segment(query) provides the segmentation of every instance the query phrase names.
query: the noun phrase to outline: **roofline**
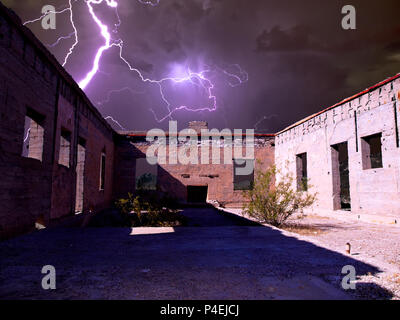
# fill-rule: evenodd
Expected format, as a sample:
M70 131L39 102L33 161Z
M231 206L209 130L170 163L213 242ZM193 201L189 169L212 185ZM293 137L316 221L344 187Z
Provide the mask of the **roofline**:
M146 137L147 135L148 134L144 132L134 133L130 133L118 132L120 135L130 137ZM268 134L256 133L255 132L254 137L275 137L275 134ZM169 135L174 135L178 136L180 134L178 133L172 133L166 132L165 135L167 137L171 136ZM235 136L247 136L247 134L246 133L238 134L233 133L230 135ZM219 136L224 136L224 134L210 133L209 136L216 136L221 137ZM201 133L197 133L198 136L201 136ZM157 134L152 135L155 136L157 136Z
M0 0L0 12L4 14L5 18L11 21L21 33L25 36L28 41L32 42L35 49L39 51L56 70L61 77L75 90L76 94L82 98L92 112L97 116L98 116L104 125L115 134L118 133L111 126L104 118L98 110L89 99L84 92L77 83L67 71L61 65L54 56L42 43L33 33L31 30L23 25L18 15L11 9L5 6Z
M330 110L339 106L355 99L382 86L395 80L399 78L400 78L400 73L380 82L358 93L339 102L325 109L307 117L291 125L275 134L277 136L289 130L302 124L307 121L316 117Z

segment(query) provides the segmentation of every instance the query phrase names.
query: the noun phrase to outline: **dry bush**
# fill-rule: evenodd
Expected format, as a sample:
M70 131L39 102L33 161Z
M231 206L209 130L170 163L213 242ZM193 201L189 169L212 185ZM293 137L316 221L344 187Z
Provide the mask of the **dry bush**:
M276 226L281 226L292 214L312 205L316 199L316 195L304 190L304 188L295 189L295 179L290 173L280 175L280 179L276 182L275 176L280 172L275 166L271 166L267 171L257 171L255 177L252 189L244 191L245 195L249 202L245 204L243 208L245 213L249 216L258 220L259 222L266 223Z

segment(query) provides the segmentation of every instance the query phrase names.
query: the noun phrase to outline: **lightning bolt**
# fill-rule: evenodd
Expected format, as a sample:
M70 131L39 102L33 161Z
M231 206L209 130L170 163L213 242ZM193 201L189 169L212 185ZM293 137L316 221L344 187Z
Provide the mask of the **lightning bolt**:
M24 143L28 140L30 133L31 128L28 128L27 133L26 131L26 135L23 141Z
M72 7L73 3L77 2L79 0L68 0L69 5L65 8L61 9L58 11L49 11L43 14L39 17L35 19L31 20L29 20L23 23L24 26L28 24L34 23L40 21L49 14L61 14L69 11L69 17L71 25L74 31L67 36L63 36L57 39L57 41L53 44L47 45L50 47L54 47L60 43L63 40L71 38L73 35L75 38L75 40L73 44L68 51L68 52L66 56L63 61L62 66L64 67L68 61L69 56L71 55L75 47L78 43L79 42L77 29L75 26L73 18L73 12Z
M157 6L160 2L160 0L150 1L148 1L138 0L141 4L153 6Z
M110 120L118 126L123 130L125 131L126 129L116 120L111 116L107 116L103 118L106 120Z
M230 80L229 84L231 87L235 87L240 85L248 81L249 80L249 76L247 72L243 70L239 64L235 64L231 65L234 67L238 70L238 74L232 73L224 69L221 69L222 72L229 77L233 78L235 81L236 82L231 82Z
M99 63L102 56L105 51L109 49L113 46L118 44L111 43L111 35L108 30L108 28L97 16L94 12L92 4L99 4L103 2L103 0L87 0L86 3L88 7L89 12L92 18L95 22L99 28L102 36L105 40L105 44L98 49L94 59L92 68L87 74L84 79L83 79L78 83L80 87L84 90L91 81L96 74L99 69ZM118 5L116 1L112 0L106 0L106 2L109 7L116 8Z
M142 94L146 93L144 91L142 92L136 91L128 87L124 87L124 88L112 90L108 92L105 100L97 102L98 105L103 105L107 103L111 100L111 95L115 93L120 93L124 91L129 91L132 95L137 94Z
M52 48L58 45L62 40L66 40L71 38L71 37L75 35L75 32L70 33L69 35L60 37L52 44L48 44L47 46L51 48Z
M31 20L29 20L23 23L24 26L28 24L34 23L40 21L49 14L51 13L54 14L60 14L69 11L71 11L71 3L70 6L63 9L59 11L49 11L43 14L39 17L35 19ZM78 1L79 0L74 0L74 2Z
M255 131L256 130L260 128L257 127L263 122L267 120L269 120L275 117L278 117L278 115L274 114L268 116L264 116L259 120L255 123L253 127Z
M72 0L69 0L69 7L70 15L69 17L73 31L74 29L73 33L75 40L73 44L69 49L67 55L66 55L62 64L62 65L64 68L67 63L69 58L79 41L78 36L78 32L74 22L73 15L72 4ZM76 1L78 0L74 0Z
M87 6L89 14L99 30L100 34L104 40L104 44L99 47L96 52L90 69L83 78L78 83L81 88L85 90L99 72L101 59L105 52L114 47L118 49L120 59L128 68L130 72L135 72L143 83L153 84L157 86L162 100L165 103L167 111L165 116L158 118L153 109L149 109L157 122L162 122L168 119L172 119L173 114L179 111L200 112L208 111L212 112L217 110L217 97L213 92L216 87L207 74L213 71L209 68L197 72L193 72L188 68L185 76L181 77L166 77L159 79L155 79L147 78L123 56L123 47L124 43L122 39L113 39L107 25L101 21L94 11L93 5L98 5L104 3L115 11L118 21L112 33L117 33L121 22L118 12L118 4L116 0L84 0ZM211 102L211 106L203 107L198 108L184 105L172 107L164 92L166 83L172 83L176 84L183 83L188 83L200 87ZM67 36L60 37L51 47L58 45L63 40L74 37L74 42L68 51L63 61L62 66L66 65L75 48L79 42L78 31L74 22L73 5L77 0L68 0L68 7L53 13L60 14L69 11L69 19L74 31ZM235 87L248 81L248 74L237 64L233 65L239 73L234 73L220 68L220 71L231 79L228 83L231 87ZM138 0L141 4L153 6L157 6L161 0ZM47 13L38 18L24 23L25 24L32 23L40 20L48 14ZM106 117L111 120L110 116Z

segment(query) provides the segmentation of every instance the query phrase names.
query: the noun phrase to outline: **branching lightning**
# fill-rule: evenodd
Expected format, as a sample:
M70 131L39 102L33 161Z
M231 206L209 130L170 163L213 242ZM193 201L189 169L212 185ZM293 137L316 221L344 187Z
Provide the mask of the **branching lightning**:
M72 4L72 0L68 0L69 2L69 7L70 15L69 17L71 25L74 31L73 30L74 39L75 37L74 42L70 48L69 49L67 53L62 64L63 68L66 65L70 56L73 52L74 49L79 42L78 36L78 32L74 22L73 15ZM78 1L79 0L75 0L74 2Z
M71 38L71 37L75 35L75 32L70 33L69 35L60 37L52 44L48 44L47 46L51 48L52 48L58 45L62 40L66 40Z
M267 120L269 120L275 117L278 117L278 115L274 114L268 116L264 116L254 124L253 128L256 130L258 130L261 123Z
M123 47L124 43L122 39L113 39L108 27L95 13L93 5L98 5L103 3L114 10L118 18L118 22L112 32L117 34L121 21L118 12L118 4L116 0L84 0L87 6L89 15L97 27L104 41L103 45L98 48L91 64L91 68L86 74L78 83L81 88L85 90L100 70L101 59L104 53L113 47L118 48L119 57L124 64L128 67L130 71L136 73L142 82L158 86L158 88L162 101L165 103L167 111L165 116L158 118L154 110L150 109L153 114L156 121L161 122L167 119L172 119L173 114L178 111L201 112L205 111L212 112L217 110L217 97L213 92L216 86L207 75L217 70L230 78L228 83L231 87L235 87L248 81L248 74L237 64L231 65L230 70L236 69L234 73L221 68L208 68L202 71L194 72L188 68L185 75L180 77L166 77L159 79L151 79L144 76L139 69L133 66L123 55ZM183 105L172 107L171 102L166 98L165 87L165 83L188 83L200 87L211 102L211 105L206 107L196 107ZM54 12L56 14L60 14L69 11L69 18L73 31L69 35L58 38L56 42L48 46L53 47L59 44L63 40L74 37L74 42L68 50L62 64L64 67L68 62L69 58L73 53L75 48L79 42L78 31L75 24L73 12L73 3L80 0L68 0L68 7ZM137 0L142 4L152 6L157 6L161 0ZM24 23L24 25L41 20L46 14L38 18ZM123 128L118 122L110 116L105 117L120 126L119 127ZM106 101L109 101L110 94L119 90L114 90L109 92ZM120 91L127 89L123 88Z
M35 19L31 20L29 20L23 23L24 26L28 24L34 23L40 21L46 16L50 13L59 14L69 11L71 11L71 4L70 2L70 6L60 10L61 11L48 11L48 12L43 14L39 17ZM78 1L79 0L75 0L74 2Z
M109 102L111 98L111 94L112 95L115 93L120 93L124 91L129 91L132 95L137 94L143 94L146 92L139 92L132 89L128 87L124 87L124 88L113 90L112 90L108 92L105 100L97 102L98 105L103 105Z
M74 36L75 40L73 44L69 49L66 56L63 61L62 66L64 67L68 61L69 56L71 55L75 47L78 43L79 42L77 29L75 26L73 18L73 12L72 7L73 3L77 2L79 0L68 0L69 5L65 8L58 11L47 11L49 12L43 14L38 18L24 22L23 25L25 25L40 21L46 16L51 13L56 14L61 14L69 11L69 19L72 27L74 31L67 36L63 36L57 39L57 41L53 44L47 45L50 47L54 47L59 44L62 40L68 39Z
M157 6L160 2L160 0L153 0L155 1L150 0L148 1L138 0L141 4L153 6Z
M118 127L125 131L126 129L116 120L111 116L107 116L103 118L106 120L110 120L115 123Z
M235 64L231 66L235 67L238 71L238 74L231 73L224 69L221 69L222 72L226 75L234 79L236 81L234 82L229 81L229 85L232 87L235 87L240 85L248 81L249 80L249 76L247 72L242 69L239 64Z

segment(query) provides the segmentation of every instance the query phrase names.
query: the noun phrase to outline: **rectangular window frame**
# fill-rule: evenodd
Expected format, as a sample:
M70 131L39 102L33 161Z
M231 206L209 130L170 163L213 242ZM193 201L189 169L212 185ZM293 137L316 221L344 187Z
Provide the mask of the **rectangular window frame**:
M99 189L100 191L104 191L105 189L106 169L106 153L104 152L102 152L100 158L100 174L99 185Z
M305 152L298 154L296 156L296 174L297 190L300 191L307 191L308 189L308 167L307 154L308 153Z
M233 159L233 190L236 191L245 191L252 190L254 186L254 179L255 179L254 175L255 163L255 159L238 158L234 158L236 159ZM237 175L236 172L236 168L243 168L247 167L247 162L251 160L253 169L251 174L245 175ZM240 183L243 183L243 177L249 177L249 184L245 186L240 186ZM238 162L236 161L245 161L244 165L236 163ZM238 179L238 177L242 177L242 179Z
M27 108L27 111L24 119L25 119L24 129L21 154L22 157L37 160L41 162L43 161L44 145L45 127L44 129L45 116L33 110L34 109ZM35 144L36 150L31 146Z
M151 165L149 163L157 163L157 157L139 157L141 158L136 158L135 163L135 191L145 191L143 192L151 191L156 191L158 188L158 179L159 169L157 164ZM139 171L142 171L144 167L147 171L141 172L141 175L139 175ZM139 166L142 167L140 170Z
M72 135L71 131L68 130L64 128L61 128L60 137L59 147L59 151L58 164L67 168L71 168L71 146L72 148L71 139Z
M379 169L384 167L383 166L382 140L382 132L362 137L361 136L362 166L363 170ZM378 145L373 144L374 141L379 141ZM375 148L377 150L371 150Z

